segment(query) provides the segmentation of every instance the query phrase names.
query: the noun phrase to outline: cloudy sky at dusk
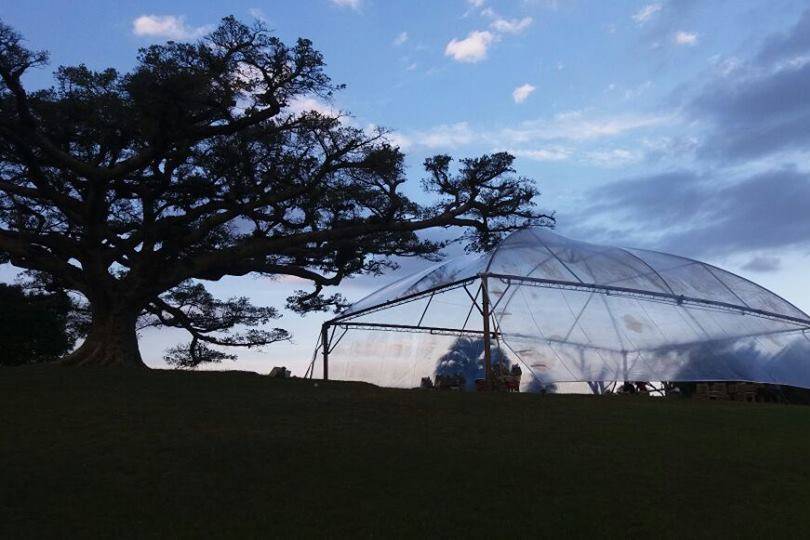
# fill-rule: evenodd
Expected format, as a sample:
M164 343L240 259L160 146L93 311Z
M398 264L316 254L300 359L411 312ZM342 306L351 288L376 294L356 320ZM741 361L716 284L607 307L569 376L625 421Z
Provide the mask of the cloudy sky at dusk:
M411 181L406 190L418 197L422 159L437 152L464 157L505 150L517 155L517 172L536 180L542 192L540 206L557 212L558 232L583 240L657 249L704 260L753 279L810 312L810 9L809 1L787 0L668 1L506 0L387 1L379 0L236 0L228 2L176 1L58 1L30 0L5 3L1 17L25 36L30 47L51 50L51 65L86 63L93 68L132 68L138 48L159 41L197 39L229 13L245 21L260 19L286 41L307 36L325 56L331 78L348 86L330 104L310 98L295 106L346 111L356 125L389 127L392 140L407 153ZM225 366L264 371L283 363L302 373L312 351L322 317L287 314L278 324L294 331L294 342L242 353L239 361ZM249 277L221 281L210 288L223 296L246 294L259 303L281 306L294 283ZM147 363L158 367L163 350L182 336L167 331L142 335L142 353ZM347 281L339 290L350 299L358 299L395 276ZM49 85L51 70L41 68L25 81L34 88ZM408 271L425 263L407 261Z

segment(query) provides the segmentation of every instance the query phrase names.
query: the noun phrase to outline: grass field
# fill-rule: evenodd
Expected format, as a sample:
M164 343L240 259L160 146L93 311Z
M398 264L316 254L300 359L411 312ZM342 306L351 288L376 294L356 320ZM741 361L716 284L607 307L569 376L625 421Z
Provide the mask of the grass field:
M495 395L386 390L362 384L272 380L245 373L136 372L45 367L0 369L0 538L59 536L169 536L477 536L741 536L808 535L810 515L810 407L727 403L623 397Z

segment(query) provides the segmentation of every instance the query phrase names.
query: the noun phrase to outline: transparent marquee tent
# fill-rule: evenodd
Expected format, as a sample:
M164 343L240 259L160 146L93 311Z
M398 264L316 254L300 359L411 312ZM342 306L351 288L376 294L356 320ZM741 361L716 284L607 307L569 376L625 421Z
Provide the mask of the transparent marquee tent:
M416 387L424 376L434 376L438 365L460 337L489 343L493 351L500 352L522 368L521 390L538 383L637 381L745 381L781 384L810 388L810 317L787 301L748 280L705 263L653 251L603 246L572 240L542 228L527 228L509 235L493 252L453 258L383 287L324 324L309 376L364 381L388 387Z

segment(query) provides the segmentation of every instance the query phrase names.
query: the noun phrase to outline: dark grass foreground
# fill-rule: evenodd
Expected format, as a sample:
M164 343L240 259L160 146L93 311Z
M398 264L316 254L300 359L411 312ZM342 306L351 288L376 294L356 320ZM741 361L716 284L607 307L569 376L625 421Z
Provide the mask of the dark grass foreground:
M810 407L570 396L493 395L384 390L361 384L276 381L252 374L115 371L43 367L0 369L0 538L43 536L346 536L576 535L647 536L771 536L781 532L804 536L810 525Z

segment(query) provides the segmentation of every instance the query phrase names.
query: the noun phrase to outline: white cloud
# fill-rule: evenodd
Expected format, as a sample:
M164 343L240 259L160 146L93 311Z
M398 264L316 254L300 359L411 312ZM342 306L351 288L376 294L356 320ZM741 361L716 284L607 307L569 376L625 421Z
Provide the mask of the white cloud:
M609 168L625 166L639 162L643 158L641 153L621 148L609 149L602 149L584 152L579 152L570 146L553 145L535 149L511 149L506 151L516 156L537 161L548 162L572 161L591 166Z
M691 33L683 31L679 31L675 34L674 39L675 43L679 45L689 45L691 46L696 44L698 40L698 37L696 33Z
M628 150L595 148L590 145L593 141L609 141L614 137L625 135L633 131L678 122L676 115L661 116L641 115L592 116L584 111L573 111L559 114L551 118L522 122L516 127L493 129L481 129L464 122L438 125L428 129L399 133L389 137L404 149L418 147L433 149L453 149L473 144L485 144L498 149L506 148L515 155L543 161L558 161L579 156L578 161L599 166L615 166L640 160L644 155L641 149L637 152ZM525 146L537 143L534 148Z
M626 89L624 93L624 99L627 100L637 99L653 87L652 81L646 81L633 88Z
M490 26L494 30L501 33L518 34L520 33L530 26L533 21L532 17L525 17L521 19L507 19L499 18L493 21Z
M560 146L554 146L545 148L532 150L509 150L508 152L518 157L523 157L538 161L563 161L569 159L574 153L572 149Z
M354 10L359 11L361 4L361 0L330 0L331 3L339 7L345 8L349 8Z
M631 114L603 117L590 117L583 111L571 111L558 114L551 119L542 119L522 122L518 127L502 129L498 137L509 141L514 144L523 143L539 140L571 140L575 141L588 140L616 136L626 132L660 125L671 121L674 117L659 115L639 115Z
M445 49L445 55L453 57L455 61L473 63L478 62L486 58L488 48L497 37L488 31L471 31L465 39L460 40L452 39L447 45Z
M643 24L649 20L654 14L662 10L663 6L660 2L646 5L633 15L632 14L632 19L638 24Z
M512 95L514 102L519 104L524 102L529 96L529 95L535 91L536 87L528 83L522 85L515 88Z
M501 33L516 34L520 33L531 25L533 21L532 17L527 16L522 18L507 19L501 16L494 10L490 7L486 7L479 13L484 17L492 19L490 27L493 31Z
M618 148L607 150L597 150L585 153L584 161L592 165L609 168L624 166L639 162L642 158L641 154L625 149Z
M290 113L299 114L306 112L314 111L326 116L337 117L343 114L331 104L313 97L302 97L298 96L289 102L285 110Z
M269 23L270 21L264 11L259 8L249 8L248 12L250 16L257 20L265 23Z
M453 124L442 124L426 130L417 130L407 134L397 133L389 133L386 137L391 143L399 147L404 151L417 146L432 149L452 149L472 143L481 136L474 131L466 121Z
M485 7L487 8L482 9L480 13L482 16L490 18L498 18L498 16L496 12L490 7Z
M484 7L485 0L467 0L467 3L470 7L463 13L462 18L466 18L472 14L476 11ZM484 8L484 10L488 10L491 8Z
M407 136L397 132L394 132L386 134L385 139L393 146L399 147L403 152L407 152L413 145L413 141Z
M533 21L532 17L508 19L501 16L489 6L485 6L484 0L467 0L471 7L463 16L467 17L474 9L480 9L480 16L491 19L489 27L491 31L477 30L470 32L466 38L460 40L452 39L445 48L445 56L451 56L458 61L471 63L480 61L486 58L488 47L493 43L499 41L506 34L518 35L529 27Z
M256 67L241 61L237 66L236 75L238 79L246 83L259 84L263 82L263 73ZM262 92L266 91L266 88L258 90Z
M511 149L506 151L515 156L532 160L546 162L574 161L574 162L590 166L606 168L615 168L630 165L641 161L643 156L640 152L636 152L622 148L593 150L584 152L579 151L569 146L553 145L535 149Z
M185 22L185 16L163 15L143 15L138 17L133 21L132 30L135 35L140 36L159 37L174 40L181 40L194 39L202 36L211 30L212 26L189 27Z
M394 46L400 46L404 44L404 43L408 41L409 37L408 32L404 31L397 35L393 41Z
M471 143L475 140L475 134L467 122L461 122L448 125L446 124L437 126L426 132L420 133L418 143L429 148L454 148Z

